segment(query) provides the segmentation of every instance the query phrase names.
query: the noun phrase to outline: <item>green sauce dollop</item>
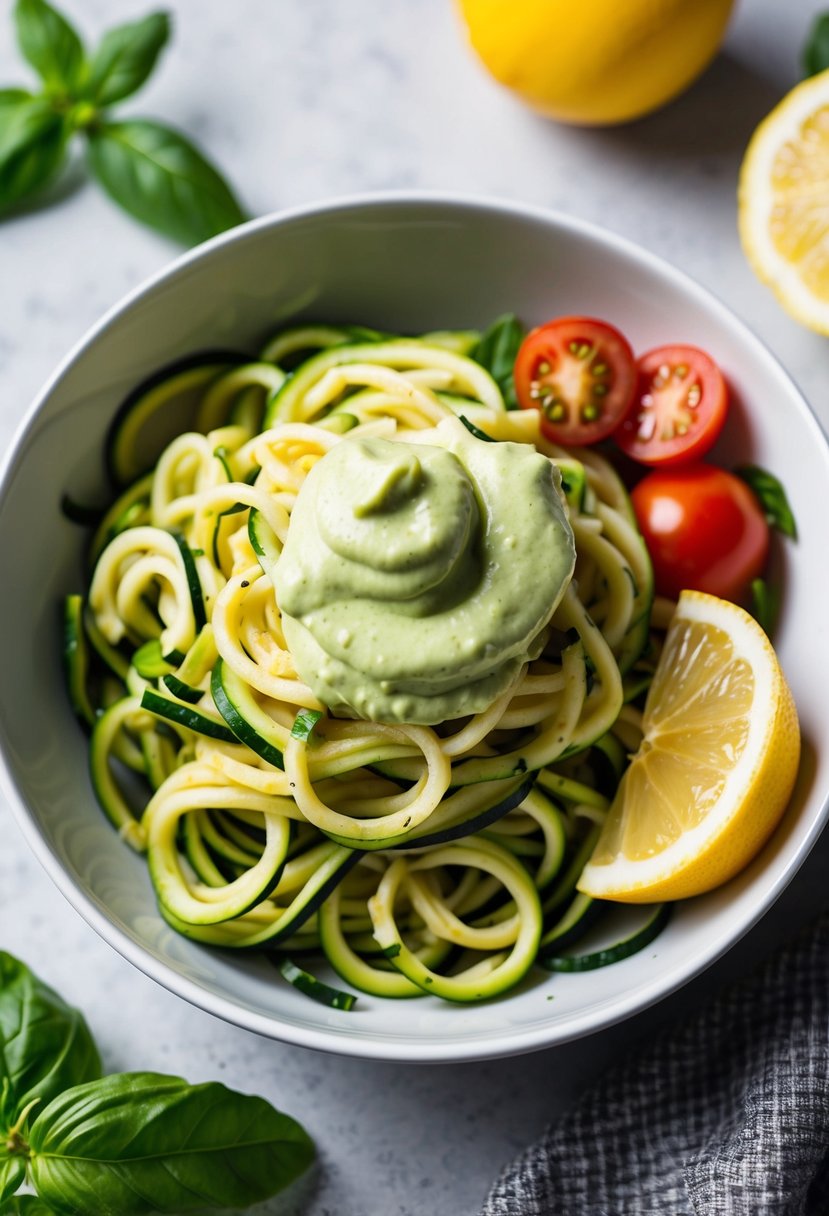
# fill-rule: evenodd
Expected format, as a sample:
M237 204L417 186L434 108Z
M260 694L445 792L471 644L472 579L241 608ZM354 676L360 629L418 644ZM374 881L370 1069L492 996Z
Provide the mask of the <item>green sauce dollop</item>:
M456 419L447 419L413 443L369 438L343 439L312 468L297 498L283 552L271 573L283 619L284 634L301 677L328 708L374 721L434 724L484 710L507 688L523 664L542 650L549 621L572 575L575 559L573 536L558 493L558 474L551 462L528 445L508 442L486 443L470 435Z

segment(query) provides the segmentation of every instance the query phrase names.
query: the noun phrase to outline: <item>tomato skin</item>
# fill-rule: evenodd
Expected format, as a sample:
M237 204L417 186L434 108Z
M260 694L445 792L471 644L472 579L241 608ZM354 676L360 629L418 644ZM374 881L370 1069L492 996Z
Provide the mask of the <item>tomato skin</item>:
M769 544L769 528L759 502L744 481L725 470L701 462L649 473L634 487L631 496L636 517L652 559L657 593L675 599L683 589L694 589L739 603L752 580L760 575L765 565Z
M514 371L516 392L521 408L540 410L542 431L552 442L567 446L581 446L597 442L613 433L630 405L636 382L635 362L630 345L620 331L606 322L588 317L568 316L554 319L528 333L518 352Z
M637 359L637 383L631 404L614 435L615 442L631 458L651 466L668 467L698 459L710 450L722 430L728 409L728 390L720 369L707 353L693 346L674 344L653 349Z

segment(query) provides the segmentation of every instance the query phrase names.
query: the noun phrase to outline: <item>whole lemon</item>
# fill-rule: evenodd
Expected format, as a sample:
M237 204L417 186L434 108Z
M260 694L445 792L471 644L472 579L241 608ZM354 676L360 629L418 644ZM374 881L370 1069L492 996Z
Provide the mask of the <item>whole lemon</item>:
M688 87L712 59L723 36L734 0L459 0L473 46L493 76L538 110L561 121L589 125L615 124L634 119L659 107Z

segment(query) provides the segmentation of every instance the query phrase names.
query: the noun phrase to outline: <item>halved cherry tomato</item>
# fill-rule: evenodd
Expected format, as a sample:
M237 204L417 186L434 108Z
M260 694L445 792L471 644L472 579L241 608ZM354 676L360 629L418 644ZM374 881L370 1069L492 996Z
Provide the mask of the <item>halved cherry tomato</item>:
M524 409L534 408L541 411L543 432L554 442L564 445L586 445L606 437L614 431L629 407L636 382L634 357L629 344L619 331L605 322L586 317L564 317L552 320L530 332L519 349L515 364L515 385L519 403Z
M640 357L637 362L637 385L632 402L613 438L626 454L639 462L654 466L668 466L700 458L712 447L724 425L728 402L727 388L719 368L705 352L693 346L675 344L657 348Z
M651 471L634 488L631 495L636 518L653 562L656 590L661 594L675 599L683 589L694 589L739 603L752 580L762 573L769 547L769 528L758 499L743 480L724 470L701 462L672 469Z

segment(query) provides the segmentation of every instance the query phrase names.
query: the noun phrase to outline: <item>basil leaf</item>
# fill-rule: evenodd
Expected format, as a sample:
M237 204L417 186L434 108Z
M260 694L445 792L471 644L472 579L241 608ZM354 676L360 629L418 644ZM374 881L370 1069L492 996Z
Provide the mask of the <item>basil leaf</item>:
M64 159L67 139L67 131L63 119L42 99L25 95L14 99L7 92L0 100L0 214L34 194L54 176Z
M0 124L0 139L3 139L5 122L23 102L30 102L34 100L34 94L22 88L6 88L0 90Z
M167 12L155 12L140 20L119 26L107 31L91 57L88 81L84 88L84 96L97 105L107 106L135 93L146 81L154 69L160 52L168 40L170 32L170 22Z
M24 1108L35 1099L40 1099L40 1105L47 1103L68 1087L97 1078L101 1073L101 1061L90 1031L82 1014L65 1003L60 996L36 977L23 963L6 953L0 951L0 1082L8 1088L3 1117L11 1124Z
M96 177L114 200L137 219L185 244L196 244L243 221L243 212L224 179L183 136L161 124L143 119L114 124L104 124L90 131L90 165Z
M40 1198L33 1195L18 1195L0 1208L0 1216L55 1216L54 1210L46 1205Z
M0 1148L0 1202L5 1201L15 1193L24 1182L26 1173L26 1163L24 1157L20 1155L9 1155L1 1145Z
M736 475L746 482L758 498L770 526L777 529L792 539L797 539L796 523L783 486L775 476L758 466L748 465L735 469Z
M525 336L525 330L518 318L511 314L505 314L493 323L470 353L470 357L488 370L500 387L508 410L517 408L518 404L514 386L513 371L516 356Z
M127 1073L108 1077L66 1091L41 1112L29 1132L31 1181L40 1196L60 1214L139 1216L145 1213L182 1213L205 1208L248 1206L275 1194L302 1173L314 1159L313 1143L295 1120L278 1112L262 1098L238 1094L215 1082L190 1087L183 1079L150 1073Z
M302 709L297 714L291 729L291 736L296 739L306 741L308 740L316 725L323 715L320 711L308 709Z
M753 579L751 584L752 606L752 614L768 636L771 636L778 617L781 601L781 590L779 586L769 584L762 578Z
M27 60L41 77L49 90L61 94L73 94L82 81L86 66L83 45L76 31L62 14L44 0L17 0L14 13L20 49Z
M809 77L829 68L829 13L823 13L816 17L811 28L809 36L802 55L802 66L804 77Z

